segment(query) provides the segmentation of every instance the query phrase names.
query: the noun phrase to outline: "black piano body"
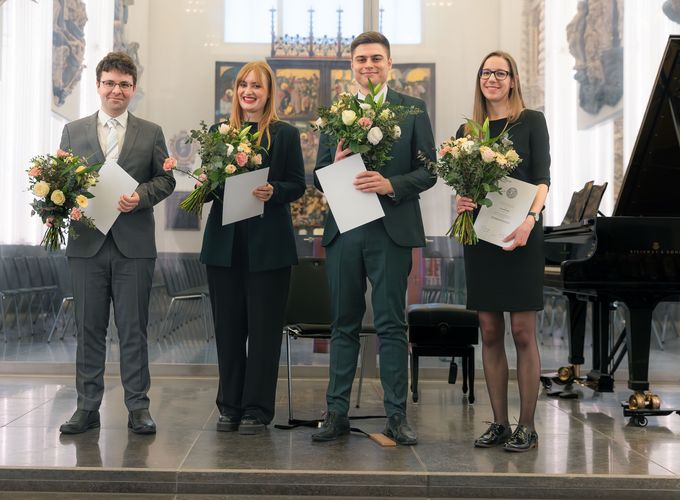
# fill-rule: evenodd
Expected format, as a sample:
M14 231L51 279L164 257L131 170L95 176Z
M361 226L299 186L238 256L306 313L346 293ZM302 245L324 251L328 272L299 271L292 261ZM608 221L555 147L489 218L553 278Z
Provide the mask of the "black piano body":
M615 302L624 302L629 312L624 336L629 370L628 388L637 391L649 390L649 359L653 310L660 301L680 301L680 197L677 191L680 184L680 36L675 35L670 37L615 207L612 217L597 217L563 227L545 228L546 255L551 256L546 265L545 285L563 292L569 301L569 362L574 365L584 365L584 344L587 301L592 303L593 351L592 369L587 378L590 386L601 391L613 391L613 373L619 363L613 358L618 346L610 346L609 316Z

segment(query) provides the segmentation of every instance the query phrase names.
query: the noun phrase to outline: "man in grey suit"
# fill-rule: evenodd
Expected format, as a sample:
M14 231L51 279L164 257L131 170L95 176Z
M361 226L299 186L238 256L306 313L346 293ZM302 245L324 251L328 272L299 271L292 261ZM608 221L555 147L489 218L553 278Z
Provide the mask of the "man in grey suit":
M134 433L151 434L156 432L156 426L149 412L149 399L147 395L150 385L147 344L147 330L149 301L156 255L153 206L171 194L176 184L172 174L163 170L162 165L168 155L163 134L160 126L133 116L127 109L136 89L137 73L133 60L125 53L111 52L96 67L97 91L101 100L101 109L94 114L67 124L63 130L61 148L88 159L90 165L113 159L140 184L133 193L121 193L118 204L119 216L107 234L78 223L75 227L79 237L69 239L66 251L72 276L77 332L76 377L77 409L69 421L60 426L60 431L65 434L77 434L100 426L99 409L104 391L104 375L106 355L106 338L111 300L120 343L120 370L126 405L129 411L128 426Z

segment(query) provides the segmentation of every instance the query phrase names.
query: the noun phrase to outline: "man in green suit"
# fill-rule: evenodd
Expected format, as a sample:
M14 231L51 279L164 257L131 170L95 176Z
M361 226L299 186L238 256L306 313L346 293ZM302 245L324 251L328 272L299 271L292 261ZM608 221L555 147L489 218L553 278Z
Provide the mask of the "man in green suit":
M430 121L423 101L388 89L386 83L392 64L389 41L379 32L365 32L353 40L351 47L351 65L355 79L359 85L359 99L368 94L369 80L375 85L379 83L388 103L419 108L422 112L407 117L400 124L402 134L391 151L392 158L378 171L368 170L357 175L354 182L357 190L378 195L385 214L383 218L340 234L332 213L327 218L322 243L326 249L333 321L330 355L330 378L326 396L327 412L323 425L311 438L315 441L331 441L348 434L350 430L348 415L351 388L356 369L360 343L359 336L365 305L366 277L371 283L375 327L380 340L380 373L384 394L384 404L388 420L384 434L403 445L415 445L418 437L406 420L406 405L408 381L408 345L404 312L407 282L412 263L411 248L426 246L418 194L434 185L436 180L418 157L421 153L433 159L435 147ZM315 170L351 155L351 151L322 133Z

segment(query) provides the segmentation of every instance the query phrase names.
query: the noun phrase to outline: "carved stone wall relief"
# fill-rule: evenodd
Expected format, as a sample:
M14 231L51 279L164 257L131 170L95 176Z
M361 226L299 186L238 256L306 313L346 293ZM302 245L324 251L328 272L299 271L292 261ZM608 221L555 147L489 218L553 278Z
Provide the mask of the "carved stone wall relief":
M544 0L525 0L523 14L523 25L526 27L522 35L521 74L523 95L528 108L540 110L544 110L545 104L545 39L544 35L545 21L545 16Z
M67 99L76 88L82 75L85 47L84 27L87 21L86 7L82 0L53 0L53 56L52 71L53 93L53 105L60 114L65 114L63 110L58 109L65 104ZM71 118L67 113L67 118Z

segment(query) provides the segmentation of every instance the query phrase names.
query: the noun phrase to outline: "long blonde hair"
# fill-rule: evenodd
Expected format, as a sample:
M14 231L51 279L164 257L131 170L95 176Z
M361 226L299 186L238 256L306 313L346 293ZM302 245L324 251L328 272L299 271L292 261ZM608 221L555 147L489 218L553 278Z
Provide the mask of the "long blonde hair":
M509 102L509 106L507 120L510 123L517 120L525 108L517 65L513 57L508 53L503 51L497 50L486 55L481 62L476 75L475 86L475 91L473 111L473 120L479 123L483 123L485 119L489 116L486 99L482 93L481 89L479 73L483 68L486 61L491 57L500 57L506 60L508 64L510 73L514 87L510 88L508 96Z
M267 88L268 92L268 97L264 107L263 114L258 124L258 130L260 134L258 138L258 145L260 145L263 137L266 133L267 139L267 149L271 143L271 138L269 128L271 124L279 120L276 110L275 101L275 77L271 68L265 61L254 61L244 65L239 72L235 80L232 101L232 111L229 122L231 126L240 129L243 124L243 111L240 105L238 94L238 89L240 84L252 70L257 82Z

